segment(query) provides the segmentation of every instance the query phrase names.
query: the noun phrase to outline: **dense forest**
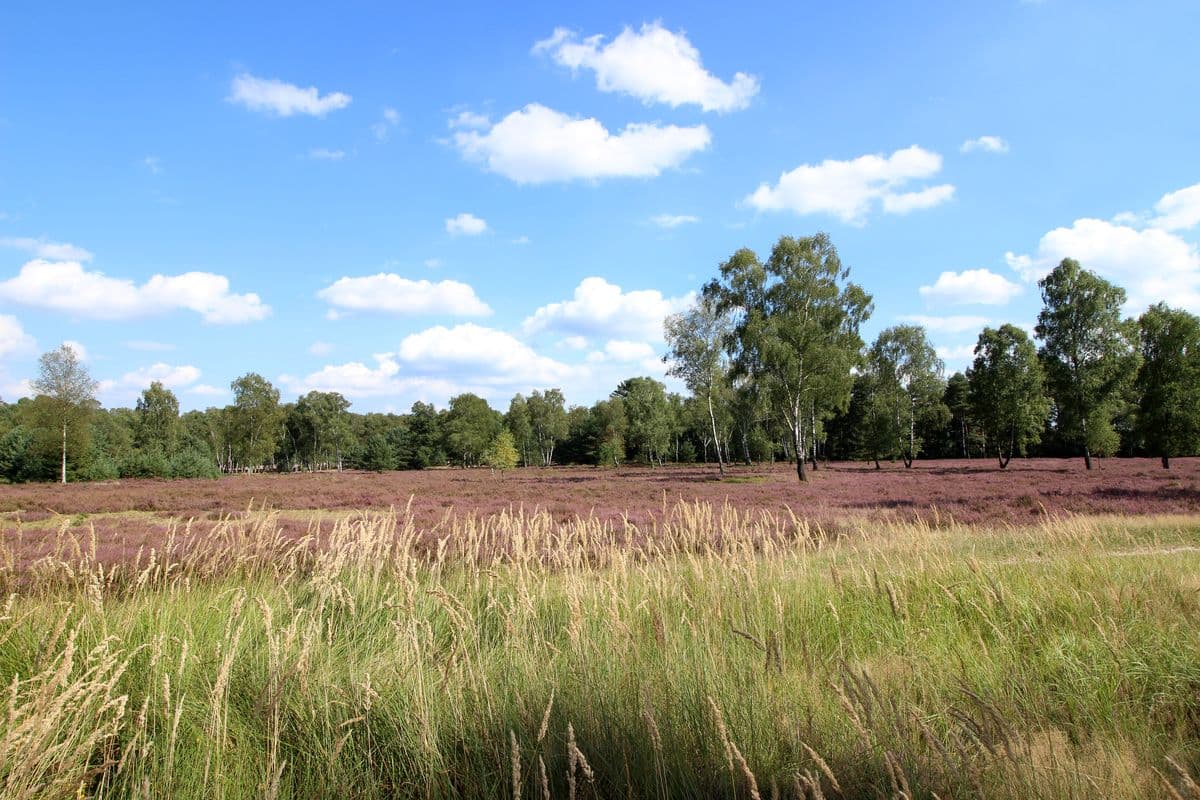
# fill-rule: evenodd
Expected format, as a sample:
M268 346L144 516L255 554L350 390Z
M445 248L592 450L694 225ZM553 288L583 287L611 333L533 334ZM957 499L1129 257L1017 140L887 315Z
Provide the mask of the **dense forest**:
M981 330L971 368L948 377L923 328L906 324L885 329L868 345L858 332L872 312L872 298L850 279L827 235L780 239L765 262L745 248L724 262L692 308L665 321L667 371L687 385L688 396L672 393L653 377L629 377L594 406L569 406L557 387L516 395L502 411L474 394L457 395L442 409L418 401L407 414L357 413L339 392L312 392L284 403L277 388L255 372L232 381L233 404L180 414L178 398L158 382L145 389L134 408L100 409L94 398L96 385L72 349L65 345L42 356L34 397L0 405L0 476L9 481L112 479L126 477L215 477L223 473L266 470L417 469L447 465L506 469L519 466L714 463L794 462L801 480L825 461L855 459L911 465L919 458L994 458L1005 468L1014 456L1081 456L1090 469L1093 456L1152 455L1163 461L1200 451L1200 318L1158 303L1135 320L1121 316L1126 292L1067 258L1039 283L1044 304L1033 333L1011 324Z

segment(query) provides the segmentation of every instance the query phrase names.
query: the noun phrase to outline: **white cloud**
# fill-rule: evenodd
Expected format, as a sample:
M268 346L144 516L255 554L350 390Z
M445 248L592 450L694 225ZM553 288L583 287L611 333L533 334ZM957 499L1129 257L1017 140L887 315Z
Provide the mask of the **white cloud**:
M521 235L511 240L512 244L521 246L531 244L531 240L529 236L525 235Z
M883 199L883 208L886 213L902 215L918 210L923 210L934 207L951 199L955 192L955 186L948 184L942 184L913 192L894 194L884 194Z
M402 314L446 314L460 316L485 316L492 313L491 309L479 299L472 287L467 284L452 280L433 282L424 279L414 281L392 273L381 273L369 276L341 278L329 286L317 292L317 296L339 309L357 311L378 311ZM334 314L330 319L338 319L336 309L330 309Z
M577 286L571 300L547 304L539 308L523 322L523 333L530 334L551 330L573 335L603 337L619 337L632 340L661 341L663 336L662 325L666 316L686 308L695 299L692 293L676 298L666 298L659 290L639 290L624 292L620 286L611 283L600 277L587 277Z
M889 155L865 155L848 161L826 160L816 165L804 164L782 175L774 186L764 183L744 201L753 207L765 211L791 211L800 215L820 213L831 214L849 224L863 224L870 213L878 207L887 213L903 214L913 210L929 208L949 200L954 195L954 187L947 183L907 192L899 191L911 181L931 178L941 170L942 160L940 155L914 145Z
M351 97L341 92L333 92L321 95L316 87L304 88L278 80L259 78L243 72L233 79L228 101L255 111L267 112L286 117L296 114L306 114L320 117L332 111L347 107L351 102Z
M92 260L93 255L90 251L72 244L49 241L44 238L18 237L0 238L0 246L21 250L31 254L37 258L58 261L69 261L86 262Z
M957 304L1004 305L1023 291L1021 286L989 270L981 268L959 272L944 271L933 284L919 287L919 293L928 300Z
M159 156L149 155L143 158L142 163L145 168L152 174L157 175L163 173L162 160Z
M1000 137L989 135L985 135L974 139L964 141L960 148L961 153L981 152L992 153L1007 153L1009 149L1008 143Z
M197 367L189 365L171 365L161 362L123 374L120 378L99 381L98 391L102 394L124 397L147 388L154 382L159 382L169 389L185 389L192 386L200 378L201 372Z
M371 132L378 141L384 141L389 137L391 130L399 125L400 119L400 114L393 108L389 107L385 107L382 112L381 119L375 123L371 125Z
M304 377L281 376L280 381L291 390L300 393L314 389L340 391L349 397L400 396L444 402L451 396L468 391L496 400L506 399L514 392L560 385L580 373L580 369L540 355L524 343L503 331L468 323L451 328L436 326L404 337L395 352L374 354L374 365L358 361L326 366Z
M0 315L0 358L32 352L36 349L36 342L32 336L26 333L18 319L10 315Z
M225 276L204 272L190 272L172 276L156 274L139 286L131 280L109 277L100 272L85 270L78 261L54 262L36 258L22 266L17 276L0 283L0 298L25 305L73 314L82 317L107 320L116 320L155 315L183 309L199 313L205 322L220 324L261 320L270 313L270 307L262 303L257 293L235 294L229 292L229 281Z
M488 229L487 222L483 219L466 212L445 220L445 230L452 235L476 236L485 233Z
M1081 218L1068 227L1061 227L1045 233L1034 255L1006 253L1007 263L1026 280L1032 282L1047 274L1064 258L1074 258L1084 267L1125 288L1128 295L1127 311L1137 313L1152 303L1162 301L1194 311L1200 311L1200 253L1195 245L1162 228L1137 228L1099 219Z
M1187 230L1200 224L1200 182L1191 186L1164 195L1154 207L1158 215L1149 221L1151 226L1164 230L1171 231Z
M333 352L334 346L329 343L321 341L315 341L309 346L308 351L310 354L318 356L324 356Z
M645 342L626 340L609 340L602 351L594 351L588 355L587 360L592 363L606 362L606 361L623 363L636 362L644 362L655 359L656 354L653 346Z
M936 346L935 350L938 356L948 367L959 368L968 366L974 361L974 344L961 344L963 345L945 346Z
M556 29L552 36L534 45L534 52L548 52L556 62L573 70L588 69L595 72L597 88L603 92L616 92L631 95L648 104L655 102L676 106L693 103L706 111L730 111L746 108L759 89L758 78L739 71L728 84L703 68L699 52L682 32L673 33L656 22L642 25L639 32L627 27L611 42L604 44L604 36L596 35L581 39L574 33L564 28Z
M454 135L455 144L466 159L483 163L487 169L519 183L536 183L577 180L595 180L614 177L651 177L678 166L692 154L706 149L712 140L705 125L686 127L648 123L629 124L618 133L611 133L595 118L575 118L535 103L509 114L485 132L478 130L459 130Z
M586 349L589 343L587 337L575 335L577 336L568 336L561 340L560 345L575 350L581 350Z
M491 126L489 118L485 115L466 110L460 112L449 120L447 125L451 128L484 130Z
M87 348L80 342L73 340L63 340L62 345L73 351L77 359L84 362L88 361L89 355Z
M312 148L308 154L311 159L320 160L338 161L343 159L346 155L345 151L340 149Z
M700 222L700 218L696 216L683 214L676 215L668 214L660 214L650 218L652 223L662 228L669 229L676 228L688 224L694 224Z
M948 334L977 333L992 322L989 318L976 315L950 315L946 316L920 315L900 315L897 320L925 327L930 333Z
M208 384L198 384L187 389L187 393L204 396L225 396L229 394L230 389L215 386Z

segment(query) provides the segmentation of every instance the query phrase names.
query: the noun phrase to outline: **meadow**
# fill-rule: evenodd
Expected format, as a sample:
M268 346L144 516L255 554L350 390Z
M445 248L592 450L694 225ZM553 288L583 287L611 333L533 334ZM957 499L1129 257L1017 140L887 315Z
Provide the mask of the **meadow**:
M913 470L835 465L800 487L788 469L736 469L724 482L705 469L470 471L234 476L218 480L2 489L0 681L6 687L0 740L0 797L385 797L1200 798L1200 517L1195 516L1200 464L1182 459L1167 473L1153 462L1108 460L1087 475L1075 461L1015 461L1004 473L983 462L918 464Z

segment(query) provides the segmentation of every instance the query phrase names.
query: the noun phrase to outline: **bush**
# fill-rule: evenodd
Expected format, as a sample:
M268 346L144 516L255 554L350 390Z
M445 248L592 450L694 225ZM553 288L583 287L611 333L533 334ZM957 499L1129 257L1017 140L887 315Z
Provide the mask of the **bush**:
M121 462L119 472L121 478L169 477L170 473L170 464L167 458L161 452L154 450L135 450L127 455Z
M99 481L114 480L120 477L120 465L112 458L105 454L98 454L88 460L78 471L74 476L77 480L86 481Z
M178 452L169 462L169 473L171 478L207 478L214 479L220 477L220 472L214 460L209 454L194 448L188 448Z

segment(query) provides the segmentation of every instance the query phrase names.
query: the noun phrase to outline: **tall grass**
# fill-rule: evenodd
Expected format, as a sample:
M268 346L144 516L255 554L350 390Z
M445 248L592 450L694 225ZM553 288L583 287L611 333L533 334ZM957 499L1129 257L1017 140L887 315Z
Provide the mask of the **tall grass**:
M0 796L29 798L84 797L240 798L245 797L907 797L1200 797L1193 778L1200 756L1200 520L1053 519L1029 528L971 529L948 523L849 526L829 533L796 518L682 503L646 527L515 511L485 517L449 515L434 531L418 529L407 512L342 516L331 531L296 539L282 536L273 513L257 512L198 533L181 523L161 548L118 567L98 562L94 538L62 532L51 555L28 565L0 551L0 580L8 596L0 615L0 685L7 687L0 733Z

